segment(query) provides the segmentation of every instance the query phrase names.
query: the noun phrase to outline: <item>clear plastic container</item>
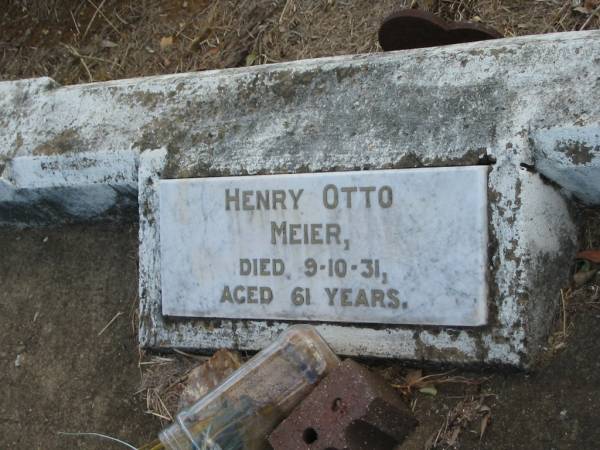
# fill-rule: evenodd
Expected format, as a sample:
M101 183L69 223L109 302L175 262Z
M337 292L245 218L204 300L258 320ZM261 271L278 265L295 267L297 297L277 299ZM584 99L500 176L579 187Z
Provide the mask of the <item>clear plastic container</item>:
M167 450L258 450L268 448L267 436L315 386L328 373L339 364L339 360L316 330L311 325L295 325L286 330L274 342L257 354L216 388L192 406L177 415L175 423L161 432L159 438Z

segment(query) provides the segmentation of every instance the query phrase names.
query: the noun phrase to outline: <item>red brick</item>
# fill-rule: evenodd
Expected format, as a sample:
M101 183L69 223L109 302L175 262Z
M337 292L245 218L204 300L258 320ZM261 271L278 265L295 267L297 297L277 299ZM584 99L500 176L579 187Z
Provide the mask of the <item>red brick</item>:
M390 387L384 379L348 358L329 374L312 392L274 431L269 437L269 441L275 450L392 450L416 427L417 421L394 389Z

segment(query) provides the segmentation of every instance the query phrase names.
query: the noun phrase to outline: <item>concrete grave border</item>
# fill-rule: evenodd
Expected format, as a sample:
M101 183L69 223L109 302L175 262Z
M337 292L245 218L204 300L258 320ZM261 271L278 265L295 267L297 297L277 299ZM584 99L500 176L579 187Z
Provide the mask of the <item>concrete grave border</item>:
M157 221L156 180L166 178L481 164L489 165L491 324L481 329L317 325L321 333L341 354L419 359L450 362L504 364L526 367L533 363L545 343L575 248L577 236L568 198L600 206L600 57L600 31L517 38L403 52L336 57L240 69L144 78L61 88L49 78L0 83L0 225L30 225L131 217L137 190L140 216L140 343L147 347L215 348L225 346L253 350L261 348L289 323L253 321L167 321L161 316Z

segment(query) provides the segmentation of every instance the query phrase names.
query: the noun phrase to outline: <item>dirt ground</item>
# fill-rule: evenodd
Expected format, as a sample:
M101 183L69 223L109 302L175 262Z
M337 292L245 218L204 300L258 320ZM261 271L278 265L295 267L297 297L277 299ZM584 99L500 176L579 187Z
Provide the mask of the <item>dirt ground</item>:
M59 437L58 432L90 431L110 434L135 443L143 442L155 436L159 425L151 416L144 414L145 406L135 393L140 387L139 357L131 316L137 295L137 232L136 228L74 227L67 230L0 231L0 398L0 449L29 449L112 448L89 438ZM101 334L102 329L118 313L123 313Z
M445 19L481 22L508 36L599 28L600 24L599 0L261 0L218 1L201 0L3 0L0 12L0 80L49 75L62 84L69 84L168 73L234 67L334 55L378 51L377 31L382 19L397 8L405 5L419 7L436 13Z
M169 372L169 381L178 380L195 361L181 356L162 358L138 353L135 334L135 311L137 296L137 231L135 225L126 224L118 227L102 225L74 226L62 229L0 230L0 449L115 449L124 447L93 437L77 437L58 433L93 432L115 436L138 447L154 439L165 422L145 411L163 412L156 397L147 404L148 373L157 361ZM4 0L0 13L0 80L48 75L65 84L158 74L243 66L330 55L378 51L377 28L382 18L399 5L420 6L447 18L487 23L507 36L600 28L600 0L422 0L418 1L264 0L217 1L197 0ZM600 339L599 274L577 289L564 286L565 314L557 318L557 333L549 340L546 364L533 373L457 372L439 376L440 368L417 372L416 368L388 362L374 367L405 393L421 424L402 448L420 450L437 441L437 448L488 449L592 450L600 447L600 421L596 417L600 402L600 363L597 343ZM600 247L600 212L586 212L581 242L582 248ZM432 375L435 383L427 383L420 377ZM174 399L165 398L168 414Z

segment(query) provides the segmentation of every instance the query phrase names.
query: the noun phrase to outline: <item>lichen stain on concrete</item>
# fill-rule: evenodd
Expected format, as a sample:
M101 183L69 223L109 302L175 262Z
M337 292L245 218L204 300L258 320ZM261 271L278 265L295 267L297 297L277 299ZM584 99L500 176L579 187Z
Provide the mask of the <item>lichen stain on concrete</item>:
M336 67L330 70L319 68L311 68L311 70L299 71L283 70L265 73L258 73L239 83L236 94L239 100L250 106L257 100L262 98L266 95L272 99L277 97L287 104L291 103L296 99L304 98L308 95L323 95L334 80L339 84L345 80L367 70L367 67L355 65Z
M80 151L84 147L83 142L77 131L73 129L66 129L61 132L48 141L38 146L33 150L32 154L36 156L47 155L58 155Z
M177 121L162 119L156 119L143 128L142 138L135 142L134 147L138 147L141 151L163 147L168 151L167 160L160 178L183 178L213 176L226 176L231 173L227 170L216 170L212 168L212 148L219 142L223 141L227 130L223 128L212 128L190 131L185 131L185 126L175 125Z
M3 129L8 127L9 123L9 116L8 114L3 112L3 108L0 108L0 129Z
M500 217L504 217L508 208L501 206L503 203L503 196L500 190L495 189L491 186L488 190L488 198L490 205L494 205L494 208L497 210Z
M427 166L431 166L435 167L440 166L451 166L474 165L488 164L488 153L486 147L481 147L476 149L468 149L460 156L455 157L451 160L448 158L438 156L431 158L425 160Z
M504 255L506 260L515 262L517 266L520 265L521 261L521 257L516 254L517 249L519 249L519 244L518 240L514 239L512 239L508 242L510 243L510 247L504 249Z
M154 149L166 146L176 140L183 138L183 130L179 129L175 124L175 120L172 118L169 119L158 117L148 123L141 128L141 137L134 142L133 147L142 151Z
M354 66L338 67L335 70L335 74L337 82L340 83L346 79L350 79L354 78L357 74L368 71L368 65L352 65Z
M487 52L495 58L498 59L503 56L508 55L513 55L517 53L517 52L514 48L508 47L501 47L497 48L492 48Z
M153 210L151 206L147 200L143 202L142 211L142 216L147 220L149 225L154 225L156 219L155 218Z
M512 106L516 100L515 94L503 94L507 91L502 83L496 82L466 86L421 87L408 84L390 85L383 80L382 93L372 93L373 100L367 106L361 106L368 118L357 124L359 133L367 135L374 126L380 136L396 136L400 131L406 136L414 136L413 142L441 140L445 136L445 147L450 150L467 144L478 149L493 144L496 124L512 113ZM503 104L508 105L503 111L495 111L493 106L498 103L501 95ZM477 126L471 126L476 117ZM427 153L433 153L430 149Z
M496 59L509 55L514 55L518 53L516 49L508 46L501 47L491 48L488 49L480 48L468 50L466 53L472 56L476 56L485 57L489 55Z
M488 186L488 252L489 268L486 277L488 285L488 327L499 326L498 316L501 303L492 301L492 299L500 299L500 288L498 284L497 277L501 262L498 252L500 245L498 236L492 223L492 219L494 215L491 199L489 201L491 188Z
M44 161L40 162L40 166L43 170L59 172L65 170L65 169L70 170L84 169L93 167L97 165L97 160L93 158L84 157L80 157L75 160L60 160ZM117 179L120 174L115 174L114 177L109 177L110 180Z
M129 100L134 101L138 103L144 107L148 109L153 109L157 107L160 103L165 101L166 93L161 91L157 92L154 92L146 90L139 90L141 91L136 91L123 97Z
M568 141L558 145L557 147L559 151L563 153L570 159L573 164L582 165L592 162L595 156L600 156L600 145L593 147L582 142L578 141Z
M433 167L458 166L477 165L486 164L488 155L486 148L468 149L462 155L458 156L453 154L445 156L423 157L414 152L403 152L397 160L392 163L383 164L383 169L399 169L410 168Z
M515 195L514 204L512 208L514 214L516 214L519 210L522 204L522 188L523 190L522 182L520 178L517 178L515 182Z
M463 363L472 360L472 356L468 355L457 347L451 347L447 346L441 347L437 347L434 345L429 345L424 343L418 334L415 343L415 353L418 358L431 361L451 361L455 363Z
M290 103L314 83L314 81L319 79L321 74L322 70L307 71L295 72L286 70L273 72L255 77L250 83L247 90L241 85L239 93L249 99L261 91L268 91L274 96L283 99L286 103Z
M13 155L17 153L22 146L23 144L23 140L21 132L17 132L13 148Z

